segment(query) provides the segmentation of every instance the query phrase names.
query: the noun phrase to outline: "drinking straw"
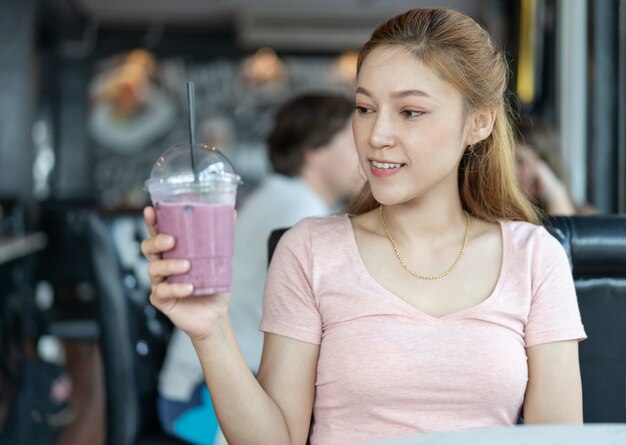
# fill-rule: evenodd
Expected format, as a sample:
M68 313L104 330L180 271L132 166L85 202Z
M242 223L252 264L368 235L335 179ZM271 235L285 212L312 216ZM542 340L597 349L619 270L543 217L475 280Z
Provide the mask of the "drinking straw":
M187 84L188 96L189 118L189 127L190 149L190 153L192 169L194 176L194 182L198 182L199 179L196 162L195 147L195 99L194 81L188 81Z

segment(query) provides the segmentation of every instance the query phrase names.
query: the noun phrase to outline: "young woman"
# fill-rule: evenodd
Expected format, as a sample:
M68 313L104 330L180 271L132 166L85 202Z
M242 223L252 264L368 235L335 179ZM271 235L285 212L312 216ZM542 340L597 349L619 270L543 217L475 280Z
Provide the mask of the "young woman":
M420 433L515 424L523 408L525 423L582 423L582 407L577 342L585 337L565 250L538 223L538 214L520 191L515 180L513 141L504 100L508 71L503 57L485 30L463 14L447 9L414 9L382 23L361 50L358 65L356 104L353 128L358 155L369 180L347 215L303 220L286 233L277 248L267 276L262 330L266 336L258 378L247 369L229 324L228 294L189 298L190 286L164 282L167 275L184 272L189 266L186 260L160 260L160 254L174 246L172 237L158 233L152 208L144 214L152 235L141 247L151 263L152 302L193 339L220 423L229 444L304 444L309 436L312 444L351 444Z

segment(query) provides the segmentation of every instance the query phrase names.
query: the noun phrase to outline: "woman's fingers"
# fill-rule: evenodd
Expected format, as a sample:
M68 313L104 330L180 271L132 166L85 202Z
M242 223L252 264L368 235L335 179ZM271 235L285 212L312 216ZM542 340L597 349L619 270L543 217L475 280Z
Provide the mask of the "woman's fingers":
M148 266L148 273L153 280L173 275L177 275L185 273L189 271L190 265L189 261L184 259L169 259L167 260L159 260L151 261Z
M151 261L160 258L160 254L167 251L173 249L175 242L174 238L172 236L163 234L157 234L148 239L144 240L141 244L141 250L144 255L147 259Z
M148 229L148 232L152 238L157 235L156 214L154 207L150 206L145 207L143 212L144 218L145 223Z
M154 286L151 295L151 303L158 307L164 300L168 300L174 298L182 298L190 296L193 291L193 285L188 283L171 283L163 282Z

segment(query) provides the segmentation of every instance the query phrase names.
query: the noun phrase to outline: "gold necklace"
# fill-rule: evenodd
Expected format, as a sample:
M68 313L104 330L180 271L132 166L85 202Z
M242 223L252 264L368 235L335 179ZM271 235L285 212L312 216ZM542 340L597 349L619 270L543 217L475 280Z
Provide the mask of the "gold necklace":
M412 270L406 263L399 252L398 247L386 225L383 213L383 205L380 205L380 212L383 228L389 241L391 243L396 256L404 269L412 275L418 278L428 280L435 280L446 276L455 270L464 254L468 243L470 231L470 216L468 212L464 210L466 217L466 231L462 249L454 264L445 272L435 275L422 275Z

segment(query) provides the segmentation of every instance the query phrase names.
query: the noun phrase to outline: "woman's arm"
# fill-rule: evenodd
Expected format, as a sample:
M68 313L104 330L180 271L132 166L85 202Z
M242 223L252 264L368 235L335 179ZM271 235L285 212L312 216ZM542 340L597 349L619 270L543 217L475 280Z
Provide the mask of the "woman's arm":
M220 426L229 445L267 444L276 445L305 445L308 435L314 396L315 380L319 346L273 334L266 334L258 382L249 370L237 345L228 317L218 320L218 328L212 336L193 342L201 364Z
M529 379L524 402L524 424L583 424L581 379L580 374L578 354L578 341L572 340L541 344L527 348Z
M191 296L192 288L185 284L167 282L166 277L187 272L191 266L188 260L162 259L162 254L174 248L175 242L174 237L157 233L155 209L148 207L144 214L150 237L142 242L142 251L149 261L148 270L152 286L150 301L179 327L189 335L199 358L221 428L230 445L301 445L305 444L310 423L319 346L275 335L267 335L261 367L262 386L255 378L244 360L232 330L228 309L229 294Z

